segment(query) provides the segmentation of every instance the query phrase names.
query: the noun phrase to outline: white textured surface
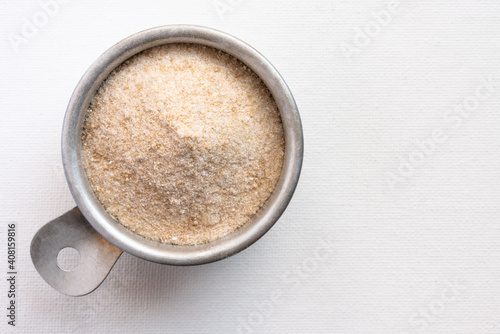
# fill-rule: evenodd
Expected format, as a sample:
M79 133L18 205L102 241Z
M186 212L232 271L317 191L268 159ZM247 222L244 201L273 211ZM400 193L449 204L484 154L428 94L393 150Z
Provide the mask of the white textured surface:
M24 19L31 20L42 8L39 1L1 1L1 110L0 310L7 307L6 223L17 222L19 239L18 318L15 330L6 324L5 310L0 312L0 332L39 333L172 333L459 333L500 333L500 228L500 115L500 3L496 1L401 1L393 20L368 39L356 41L357 29L376 28L372 11L386 10L389 1L132 1L72 1L67 3L15 52L8 38L22 33ZM112 44L138 31L158 25L188 23L213 27L237 36L261 51L279 69L297 99L305 132L306 154L302 177L294 199L276 226L254 246L222 262L196 267L168 267L146 262L125 254L102 286L88 297L70 298L53 291L37 274L28 255L31 238L41 226L74 206L60 164L60 133L64 110L74 87L88 66ZM472 103L475 92L484 93L482 78L493 78L493 91L465 118L449 113L457 103ZM419 153L412 155L416 168L398 171L402 159L408 160L420 141L446 138L418 163ZM349 60L342 49L365 42ZM221 18L213 3L233 3ZM393 188L388 184L388 174L398 178L401 171L405 174Z

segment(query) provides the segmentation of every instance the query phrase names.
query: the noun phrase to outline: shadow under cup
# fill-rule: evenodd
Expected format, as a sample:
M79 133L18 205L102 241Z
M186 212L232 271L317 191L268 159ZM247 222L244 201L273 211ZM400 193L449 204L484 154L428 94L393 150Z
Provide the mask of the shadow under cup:
M70 100L65 117L62 136L62 150L64 170L69 187L78 207L44 226L33 239L31 253L35 266L43 278L57 290L70 295L81 295L93 291L107 275L122 251L153 262L172 265L198 265L223 259L245 249L265 234L281 216L291 199L299 179L303 156L303 135L299 113L291 92L277 70L256 50L234 37L216 30L197 26L176 25L159 27L143 31L129 37L110 48L88 69L78 84ZM176 245L160 243L143 237L133 232L120 223L107 212L93 192L87 178L82 159L82 132L87 109L96 91L110 73L127 59L147 49L170 43L193 43L215 48L234 56L255 72L269 89L279 109L284 132L285 148L282 170L278 181L272 193L263 206L245 224L223 237L201 245ZM57 267L57 253L67 246L76 248L81 254L81 264L74 271L66 271ZM90 278L93 273L86 273L88 269L99 272L102 277ZM58 227L45 232L50 224L58 224ZM82 275L94 283L80 282ZM87 224L83 231L77 231ZM70 287L78 284L79 288ZM61 285L58 280L65 281Z

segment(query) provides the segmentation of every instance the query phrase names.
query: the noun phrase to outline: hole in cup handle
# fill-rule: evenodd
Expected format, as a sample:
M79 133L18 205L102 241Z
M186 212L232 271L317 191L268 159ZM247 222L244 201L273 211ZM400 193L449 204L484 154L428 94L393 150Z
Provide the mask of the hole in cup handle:
M121 254L121 250L104 239L88 222L77 207L44 225L36 234L31 243L31 256L34 266L45 281L55 289L64 294L71 296L83 296L95 290L105 279ZM62 270L58 264L58 256L60 251L68 247L76 249L80 254L80 263L71 270Z

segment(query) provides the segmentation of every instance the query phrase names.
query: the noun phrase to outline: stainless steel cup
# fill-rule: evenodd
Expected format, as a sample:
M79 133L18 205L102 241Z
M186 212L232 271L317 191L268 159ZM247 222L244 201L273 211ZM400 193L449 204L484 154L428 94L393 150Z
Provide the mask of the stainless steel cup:
M204 27L185 25L174 25L154 28L137 33L116 44L98 58L86 72L76 87L66 111L62 135L62 155L66 178L77 207L42 227L33 238L31 245L31 256L36 269L49 285L67 295L78 296L90 293L101 284L123 251L144 259L162 264L177 265L198 265L224 259L248 247L266 233L280 217L291 199L298 182L303 158L303 135L299 113L291 92L277 70L257 51L242 41L222 32ZM105 210L91 189L82 162L81 152L82 144L81 140L84 120L88 105L94 94L106 77L119 65L132 56L146 49L169 43L193 43L214 47L234 56L253 70L267 86L276 102L280 112L285 136L285 152L281 174L275 189L262 208L244 225L225 236L208 243L194 246L183 246L161 243L139 236L122 225ZM80 253L80 264L74 270L66 271L58 267L57 256L62 248L73 247Z

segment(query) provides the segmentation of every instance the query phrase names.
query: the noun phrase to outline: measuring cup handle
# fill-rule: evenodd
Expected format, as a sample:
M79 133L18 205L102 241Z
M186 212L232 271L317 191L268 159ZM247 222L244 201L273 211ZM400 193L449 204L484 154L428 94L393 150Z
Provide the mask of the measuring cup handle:
M36 234L31 243L31 256L34 266L45 281L55 289L64 294L71 296L82 296L94 291L105 279L121 254L121 250L104 239L88 222L77 207L44 225ZM61 269L57 262L58 253L67 246L76 249L80 255L80 264L74 269L69 271Z

